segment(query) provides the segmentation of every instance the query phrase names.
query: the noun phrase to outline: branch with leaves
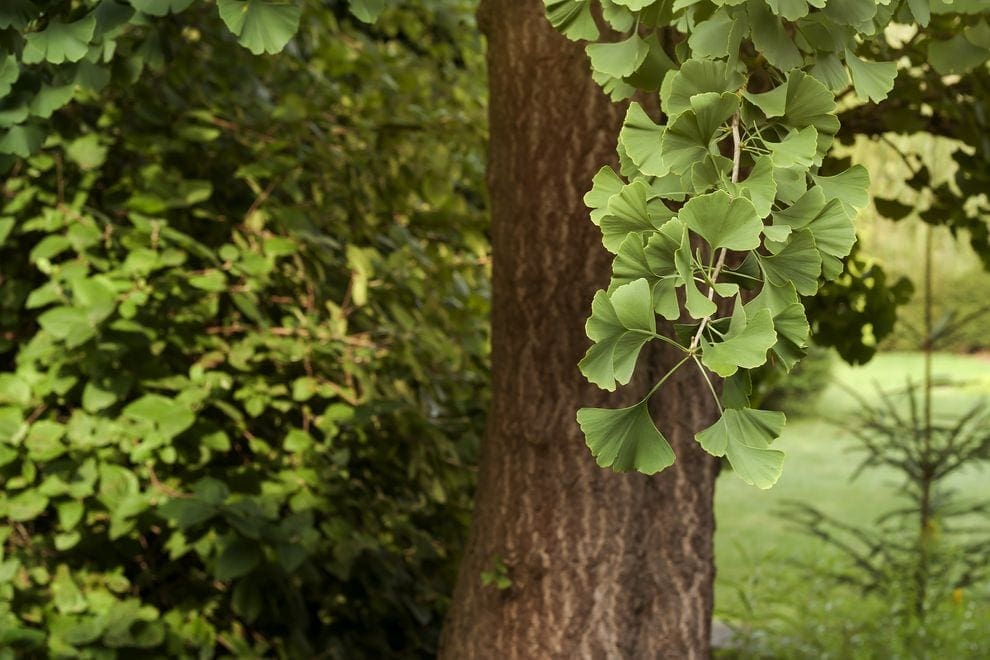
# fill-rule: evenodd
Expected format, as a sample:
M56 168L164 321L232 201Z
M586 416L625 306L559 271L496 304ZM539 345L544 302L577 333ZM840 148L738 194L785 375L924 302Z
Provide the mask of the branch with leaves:
M657 123L638 103L631 102L619 136L619 171L604 167L585 198L607 250L615 255L609 287L596 293L586 331L593 344L579 366L589 381L610 392L630 382L641 350L649 341L663 341L685 355L636 405L621 409L582 409L576 416L599 466L656 474L674 462L674 453L648 413L648 401L676 371L691 363L699 370L722 416L694 437L711 455L727 457L735 472L748 483L767 489L781 476L784 454L770 445L784 429L784 414L751 407L751 371L768 363L786 373L804 356L810 332L805 306L825 282L838 280L855 243L854 217L869 204L869 173L860 165L833 172L823 167L839 128L837 98L853 91L861 103L882 102L893 88L898 65L867 59L858 54L894 23L927 26L933 12L967 11L969 7L925 0L879 3L869 0L545 0L550 23L571 39L592 41L587 48L594 79L618 102L640 92L659 92L662 121ZM611 29L625 36L616 41L603 41L594 17L599 13ZM669 322L666 331L657 327L657 315ZM724 378L721 395L712 377Z

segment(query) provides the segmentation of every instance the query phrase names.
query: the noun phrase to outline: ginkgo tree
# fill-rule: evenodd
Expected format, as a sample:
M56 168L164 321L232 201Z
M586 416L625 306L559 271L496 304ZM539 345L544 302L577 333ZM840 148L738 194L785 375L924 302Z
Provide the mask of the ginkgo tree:
M652 340L672 345L684 355L634 406L619 409L585 408L576 416L599 466L654 474L671 465L676 457L646 409L651 398L678 369L696 369L722 414L712 426L698 430L695 439L709 454L725 457L743 481L769 489L781 475L785 454L770 445L784 429L784 414L751 407L752 371L767 364L786 373L805 355L810 329L805 307L824 283L839 279L855 243L854 217L869 204L869 173L859 164L826 174L823 165L840 128L840 103L879 103L888 97L899 69L895 61L875 61L863 53L894 29L918 30L936 15L990 10L978 1L886 0L546 0L550 23L572 40L586 40L593 77L615 101L659 91L660 124L637 102L630 103L618 140L619 172L604 166L585 199L606 250L614 254L611 283L595 296L586 331L593 344L579 366L588 380L609 392L631 381L641 350ZM990 26L970 15L962 33L927 45L933 60L966 57L971 68L990 57ZM603 38L596 15L609 25L610 34ZM658 327L657 315L670 322Z

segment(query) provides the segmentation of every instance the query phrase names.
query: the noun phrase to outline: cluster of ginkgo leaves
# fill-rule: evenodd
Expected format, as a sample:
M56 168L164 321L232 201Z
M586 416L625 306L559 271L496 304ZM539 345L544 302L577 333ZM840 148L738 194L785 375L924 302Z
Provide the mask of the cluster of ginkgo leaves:
M868 171L857 165L826 177L820 169L838 131L837 96L852 88L860 102L882 102L894 86L896 63L870 61L856 54L867 40L882 38L890 24L926 25L932 14L953 9L937 0L545 0L550 23L571 39L593 41L586 47L595 79L616 101L640 91L658 92L663 123L658 125L640 104L631 102L618 141L620 169L602 168L585 200L607 250L615 255L610 286L596 294L586 332L594 343L579 366L587 379L607 391L630 382L642 348L654 339L670 345L683 356L635 406L618 409L581 409L577 418L599 466L655 474L674 463L675 453L656 427L647 406L651 396L679 369L697 367L722 415L694 437L709 454L726 457L738 475L752 485L769 489L781 475L785 454L771 446L784 427L784 414L750 407L751 370L768 364L787 372L803 357L810 335L803 299L815 296L822 282L839 278L855 241L854 217L869 203ZM594 16L599 10L612 29L626 36L616 41L602 41ZM725 379L720 394L712 375ZM672 323L658 328L657 315Z

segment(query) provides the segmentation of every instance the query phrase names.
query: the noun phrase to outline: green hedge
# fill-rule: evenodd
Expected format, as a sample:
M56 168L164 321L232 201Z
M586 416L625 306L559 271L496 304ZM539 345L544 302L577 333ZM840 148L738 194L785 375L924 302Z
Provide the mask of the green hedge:
M9 164L0 211L0 632L0 657L113 657L142 649L153 656L412 657L431 655L467 522L474 452L486 403L488 266L482 195L483 77L469 8L453 0L425 3L388 15L371 32L336 6L304 16L302 32L283 57L251 58L218 28L212 6L149 30L141 43L161 65L130 85L135 73L121 57L114 83L54 116L56 132L39 156Z

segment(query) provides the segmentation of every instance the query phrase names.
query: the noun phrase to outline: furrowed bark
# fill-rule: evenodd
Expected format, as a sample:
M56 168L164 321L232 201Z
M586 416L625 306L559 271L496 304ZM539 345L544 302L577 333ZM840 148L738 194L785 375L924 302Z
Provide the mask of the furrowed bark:
M585 381L576 366L590 344L582 331L595 290L607 286L609 258L581 200L598 168L614 159L615 142L625 109L610 102L591 79L582 45L568 42L547 24L540 0L483 0L479 16L489 44L491 146L489 164L493 251L493 403L482 453L474 524L441 643L440 657L448 660L534 658L701 658L708 657L713 574L713 494L717 465L692 439L694 431L714 421L717 413L698 371L684 368L655 396L655 414L677 455L676 465L656 477L613 473L596 466L574 418L579 406L616 406L616 401ZM682 356L659 345L628 390L630 403ZM482 584L481 574L502 561L513 584L503 590Z

